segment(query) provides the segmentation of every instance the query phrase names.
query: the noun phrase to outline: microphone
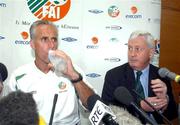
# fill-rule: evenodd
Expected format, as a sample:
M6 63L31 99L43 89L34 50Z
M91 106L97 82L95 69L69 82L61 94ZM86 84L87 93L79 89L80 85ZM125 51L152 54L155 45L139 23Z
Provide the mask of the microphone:
M142 115L148 123L152 124L153 125L158 125L155 121L150 118L144 111L139 108L141 107L138 107L136 103L135 103L133 98L129 91L124 87L119 87L114 91L114 95L116 99L120 102L125 105L130 106L130 105L134 107L136 111Z
M180 75L178 75L170 71L166 68L160 68L158 71L158 75L159 73L160 77L165 78L169 78L170 80L174 80L175 82L180 83Z
M113 112L116 116L116 122L120 124L118 125L141 125L142 124L140 120L139 119L128 112L127 109L126 109L123 107L122 107L115 105L110 104L109 107L111 108Z
M4 64L0 63L0 81L3 81L1 82L5 81L8 75L8 72L6 66Z
M58 98L58 94L55 94L54 96L53 105L50 118L49 123L49 125L52 125L54 115L56 104Z
M144 101L147 103L145 104L148 104L156 113L160 115L167 124L172 125L172 123L159 111L155 109L153 105L146 100L144 99L146 98L144 98L138 93L133 89L133 92L140 98Z
M95 95L90 95L92 96L88 97L87 102L87 106L88 110L92 111L91 112L89 116L89 119L92 125L98 125L102 122L101 121L106 125L119 125L114 119L116 118L114 114L110 108L106 105L103 103L102 103L101 99L98 95L94 94Z

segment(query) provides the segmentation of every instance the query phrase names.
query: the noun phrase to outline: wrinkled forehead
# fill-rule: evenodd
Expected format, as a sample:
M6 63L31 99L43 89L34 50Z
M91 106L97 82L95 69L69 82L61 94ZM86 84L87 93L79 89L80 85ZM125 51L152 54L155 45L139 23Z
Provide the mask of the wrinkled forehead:
M58 36L58 32L57 28L51 25L40 25L36 27L35 30L35 35L34 33L35 36L41 34L52 35L53 33L54 36Z
M58 31L56 27L54 25L46 24L41 24L37 26L36 25L35 30L40 29L52 30L57 32Z

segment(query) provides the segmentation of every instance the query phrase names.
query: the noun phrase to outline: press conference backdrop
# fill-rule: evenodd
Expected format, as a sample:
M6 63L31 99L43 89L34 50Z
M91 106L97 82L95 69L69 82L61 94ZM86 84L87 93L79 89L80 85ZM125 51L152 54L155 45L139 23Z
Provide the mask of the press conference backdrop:
M61 49L68 53L74 62L83 69L89 81L97 91L100 96L101 94L104 80L104 76L107 70L127 62L127 43L130 33L135 30L146 30L152 33L156 40L156 53L152 63L158 66L159 54L160 23L161 5L161 0L40 0L0 0L0 61L6 65L10 74L17 67L34 60L33 53L30 46L29 27L35 20L44 19L52 21L57 25L59 32L59 49Z

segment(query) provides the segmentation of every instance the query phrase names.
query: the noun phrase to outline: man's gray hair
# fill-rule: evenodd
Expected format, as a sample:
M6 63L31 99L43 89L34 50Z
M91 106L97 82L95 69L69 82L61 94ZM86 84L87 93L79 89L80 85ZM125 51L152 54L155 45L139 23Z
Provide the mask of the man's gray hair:
M57 33L58 33L58 29L57 29L56 25L49 21L45 20L38 20L34 22L33 23L30 28L29 33L30 31L30 38L33 39L35 38L35 33L36 31L35 30L37 26L42 25L50 25L54 27L57 31ZM57 34L57 35L58 35L58 34Z
M147 44L149 48L155 48L155 42L154 38L151 33L144 31L137 30L137 31L132 32L129 38L129 40L136 38L140 36L143 36L144 37Z

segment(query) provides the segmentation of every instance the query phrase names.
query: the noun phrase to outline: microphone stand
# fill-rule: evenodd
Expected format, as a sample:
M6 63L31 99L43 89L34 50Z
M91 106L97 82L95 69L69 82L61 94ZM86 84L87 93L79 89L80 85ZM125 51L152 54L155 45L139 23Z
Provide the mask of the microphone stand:
M53 105L50 118L49 125L52 125L53 119L54 114L57 100L58 96L58 94L55 94L54 96Z
M131 104L136 110L137 112L138 110L138 114L139 113L145 118L146 122L150 123L152 125L158 125L156 122L149 117L148 117L147 113L142 110L139 109L141 108L134 103L131 103Z
M153 105L146 100L138 93L133 89L133 92L144 101L158 114L162 117L167 124L172 125L173 125L162 113L155 109Z

